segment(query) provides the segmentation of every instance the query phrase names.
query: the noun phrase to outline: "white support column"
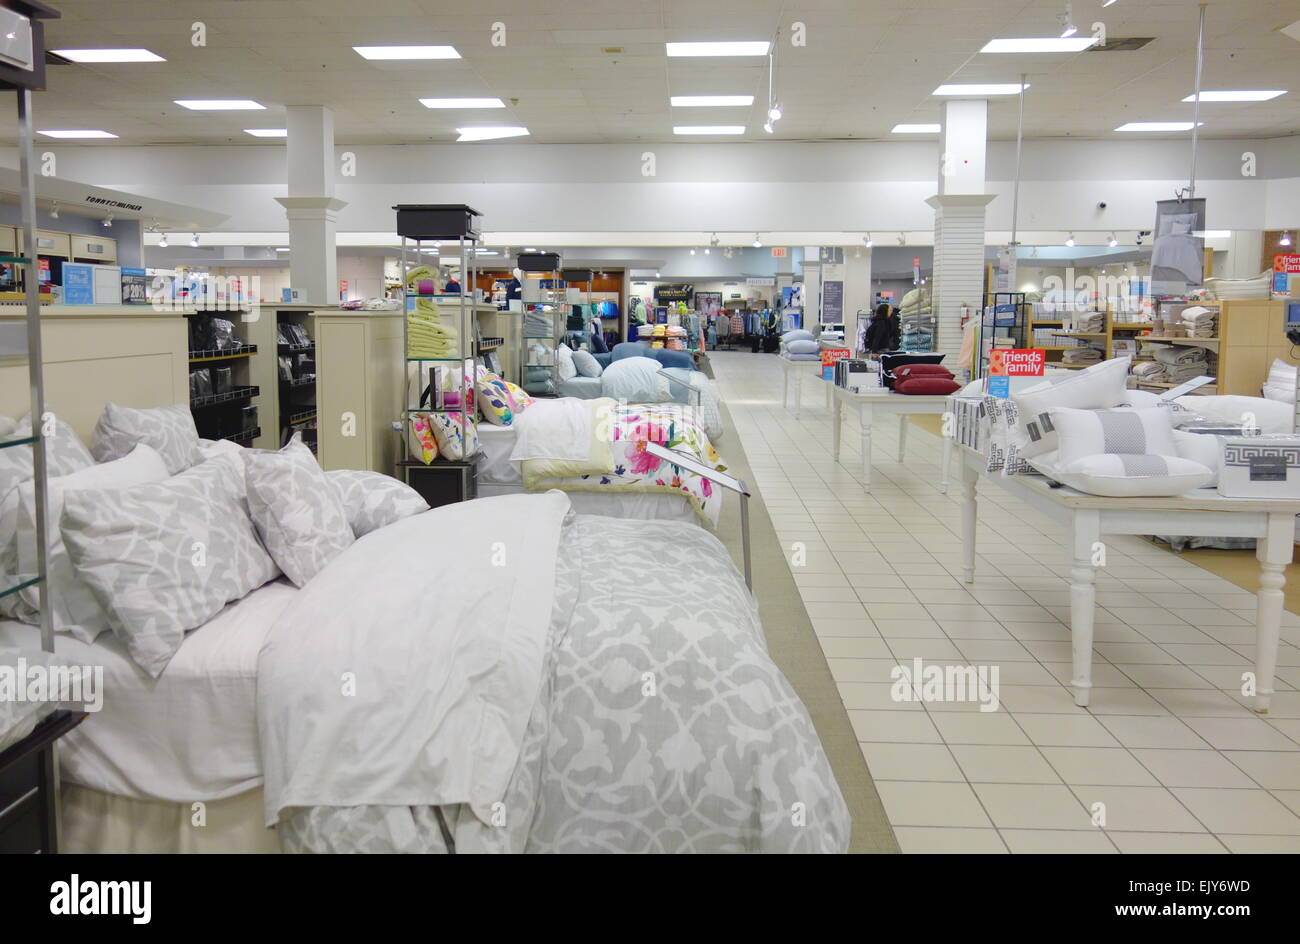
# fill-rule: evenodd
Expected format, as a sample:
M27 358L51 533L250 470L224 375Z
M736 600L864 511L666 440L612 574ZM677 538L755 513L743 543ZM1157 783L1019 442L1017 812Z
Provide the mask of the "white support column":
M276 200L285 208L289 225L291 286L302 291L306 302L323 305L338 303L337 258L337 213L347 203L334 197L334 136L332 111L322 106L287 106L286 110L287 124L287 174L288 196Z
M854 350L857 334L857 312L861 310L870 313L872 306L873 295L872 286L872 249L864 247L846 249L845 255L844 315L846 335L846 347Z
M941 110L942 133L937 195L926 201L935 211L933 292L933 306L937 321L937 350L949 355L954 371L960 367L955 362L961 346L960 310L963 303L979 308L983 300L985 236L985 210L995 195L985 194L985 163L987 132L987 101L958 99L946 101Z

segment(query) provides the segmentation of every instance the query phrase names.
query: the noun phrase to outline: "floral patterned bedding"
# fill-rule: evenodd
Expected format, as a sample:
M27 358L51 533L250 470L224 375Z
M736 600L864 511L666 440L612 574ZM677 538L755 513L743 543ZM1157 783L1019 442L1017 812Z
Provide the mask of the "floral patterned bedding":
M589 474L561 479L530 477L525 463L525 482L528 488L538 490L556 488L565 491L617 491L679 495L690 504L702 522L716 526L722 503L721 490L710 481L646 452L646 444L651 442L688 453L710 467L719 470L726 468L704 429L698 409L675 403L649 404L620 404L596 421L602 424L601 438L610 443L613 455L613 471Z

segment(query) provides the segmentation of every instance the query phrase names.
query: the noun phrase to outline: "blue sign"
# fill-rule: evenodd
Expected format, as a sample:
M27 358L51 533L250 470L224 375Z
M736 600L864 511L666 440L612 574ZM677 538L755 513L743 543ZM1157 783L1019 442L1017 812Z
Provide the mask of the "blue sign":
M94 267L90 265L74 263L64 263L63 270L64 303L71 305L94 305Z
M987 377L987 391L989 395L1005 399L1009 397L1009 382L1010 378L1006 376Z

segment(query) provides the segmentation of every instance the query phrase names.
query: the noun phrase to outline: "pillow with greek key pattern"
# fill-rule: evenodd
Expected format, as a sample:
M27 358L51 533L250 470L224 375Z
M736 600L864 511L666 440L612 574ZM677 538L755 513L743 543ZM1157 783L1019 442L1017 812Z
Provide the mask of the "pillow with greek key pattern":
M260 537L278 566L296 586L303 586L332 560L350 546L355 540L341 501L311 451L296 436L280 451L247 450L242 454L250 514Z
M429 505L414 489L395 478L378 472L355 470L335 470L325 473L343 507L353 534L357 538L409 516L429 510Z
M144 443L160 454L171 476L182 472L203 460L198 434L188 403L156 408L136 409L108 402L92 434L91 450L96 461L107 462L128 455L137 444Z
M237 459L226 455L214 457L166 481L117 489L66 492L60 531L77 576L87 584L104 609L113 632L122 639L132 659L148 674L157 679L182 643L186 631L203 625L226 605L277 577L280 571L258 539L244 500Z

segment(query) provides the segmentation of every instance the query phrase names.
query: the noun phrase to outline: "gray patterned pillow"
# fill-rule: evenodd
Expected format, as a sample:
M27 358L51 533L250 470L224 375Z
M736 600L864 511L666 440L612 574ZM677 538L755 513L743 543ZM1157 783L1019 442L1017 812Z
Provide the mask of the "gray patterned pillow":
M355 540L342 504L310 450L296 437L279 452L247 450L242 454L250 514L260 537L277 564L295 585L301 587Z
M197 430L188 403L165 407L140 409L107 403L92 434L91 451L98 462L107 462L129 454L137 444L144 443L159 453L171 475L175 475L203 461Z
M278 576L278 568L258 540L240 489L240 470L233 456L217 456L165 481L121 489L65 493L61 529L65 546L79 578L88 584L106 612L113 631L123 640L133 660L152 677L158 678L183 641L184 633L205 623L227 603L240 598Z
M47 412L44 428L48 477L57 477L72 474L95 464L95 459L71 427L59 420L55 414ZM6 493L11 488L33 477L31 445L22 445L0 450L0 494ZM32 426L29 415L23 418L13 430L9 438L23 439L32 436Z
M357 470L336 470L327 472L326 476L339 498L345 511L350 528L356 538L410 516L428 510L430 506L414 489L395 478L378 472Z

